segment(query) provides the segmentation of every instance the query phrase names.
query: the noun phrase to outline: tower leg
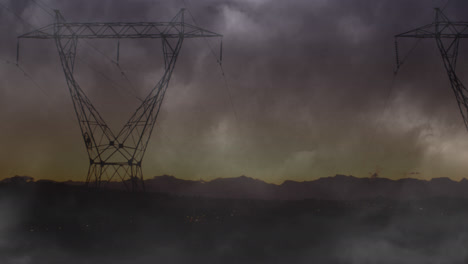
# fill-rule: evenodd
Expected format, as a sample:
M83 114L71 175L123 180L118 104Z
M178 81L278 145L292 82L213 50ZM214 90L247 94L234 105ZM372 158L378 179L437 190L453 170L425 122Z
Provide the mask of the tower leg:
M120 179L124 185L127 191L138 192L145 191L145 189L141 164L91 164L89 168L87 177L86 182L86 186L98 189L105 186L108 183L116 179Z

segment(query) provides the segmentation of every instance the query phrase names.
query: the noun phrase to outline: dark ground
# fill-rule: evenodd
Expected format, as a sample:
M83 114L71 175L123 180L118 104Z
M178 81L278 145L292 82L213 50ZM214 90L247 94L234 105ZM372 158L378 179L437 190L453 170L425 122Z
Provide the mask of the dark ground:
M96 192L82 188L53 183L30 183L19 185L0 185L0 263L334 263L468 263L468 199L438 198L421 200L399 201L381 199L350 201L305 200L299 201L269 201L179 197L156 193L145 193L135 194L118 191L108 191Z

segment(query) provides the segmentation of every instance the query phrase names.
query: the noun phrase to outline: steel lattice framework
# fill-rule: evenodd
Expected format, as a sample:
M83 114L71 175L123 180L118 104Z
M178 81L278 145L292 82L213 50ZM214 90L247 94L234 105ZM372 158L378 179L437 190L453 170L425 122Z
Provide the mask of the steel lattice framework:
M185 38L216 37L223 37L221 35L184 22L184 8L169 22L112 23L67 23L58 10L55 10L55 23L17 37L21 39L54 39L56 45L73 103L88 154L90 164L86 181L87 185L94 181L94 187L99 188L103 182L108 182L116 177L120 178L128 189L133 191L144 190L144 184L141 165L153 129L183 42ZM165 70L160 80L149 93L128 121L118 133L114 134L75 80L74 71L78 40L83 39L123 39L154 38L161 39L163 52Z
M464 38L468 38L468 22L453 22L448 19L439 8L435 8L435 19L433 23L429 24L395 36L395 40L397 65L398 69L401 64L398 54L398 38L435 39L441 55L451 83L451 86L456 98L460 112L463 118L466 127L468 130L468 91L459 78L456 73L457 60L460 40Z

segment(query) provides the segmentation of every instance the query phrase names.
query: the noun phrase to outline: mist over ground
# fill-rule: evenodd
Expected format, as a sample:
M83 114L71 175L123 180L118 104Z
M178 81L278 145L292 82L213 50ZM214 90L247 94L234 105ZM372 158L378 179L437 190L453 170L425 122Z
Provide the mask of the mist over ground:
M89 163L58 57L52 41L29 40L20 42L20 69L15 64L17 36L53 22L49 12L58 8L68 21L87 22L114 21L169 21L183 6L190 10L187 21L224 35L224 65L227 88L211 48L217 53L219 41L185 40L143 164L144 176L165 174L199 182L245 175L270 183L280 184L287 180L309 181L332 175L381 176L396 179L410 176L422 180L443 177L459 181L467 176L468 138L435 43L429 40L418 45L397 75L393 75L395 64L394 35L433 22L433 7L446 6L445 13L452 20L466 20L468 1L413 0L341 0L289 1L255 0L115 1L2 0L0 4L0 124L0 179L21 175L33 175L38 179L83 181ZM396 187L410 196L374 196L358 199L342 196L351 189L333 189L341 198L288 199L230 198L191 196L175 193L130 193L120 190L96 190L49 181L33 181L28 177L0 184L0 263L12 264L89 263L336 263L468 263L468 199L450 195L450 187L434 197L415 195L410 180ZM162 57L159 41L121 41L120 63L127 77L111 62L116 56L116 41L92 40L92 46L80 41L75 72L78 81L112 129L119 129L162 74ZM467 69L467 49L464 43L460 48L458 71L463 74ZM399 45L403 56L416 42L409 40ZM443 186L449 179L435 182ZM256 196L262 189L253 189Z
M17 184L0 184L0 204L2 211L0 226L0 261L7 264L20 263L151 263L155 262L170 263L316 263L466 263L468 239L467 235L468 199L440 197L423 199L395 200L382 198L359 200L297 200L293 201L245 199L223 199L169 195L161 193L131 193L123 191L100 191L48 182Z

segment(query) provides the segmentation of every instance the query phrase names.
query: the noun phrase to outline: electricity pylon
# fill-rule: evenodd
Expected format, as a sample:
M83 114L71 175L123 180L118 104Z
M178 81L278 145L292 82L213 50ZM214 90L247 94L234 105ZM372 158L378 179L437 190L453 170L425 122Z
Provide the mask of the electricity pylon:
M466 127L468 130L468 91L459 78L456 73L457 59L460 39L464 38L468 38L468 22L453 22L448 19L439 8L435 8L435 19L433 23L409 31L395 36L395 40L397 67L398 69L401 64L398 54L398 38L408 38L431 39L435 39L441 55L449 78L451 83L451 86L456 98L460 112L463 118Z
M144 184L142 172L142 161L173 71L183 42L185 38L223 37L221 35L184 22L184 8L169 22L105 23L67 23L58 10L55 10L55 23L18 37L18 39L53 39L57 48L72 100L89 158L90 164L86 181L87 185L94 181L94 187L99 188L104 181L110 182L116 176L122 180L128 190L135 191L144 190ZM162 77L146 97L128 121L118 133L114 134L80 87L74 76L74 70L78 39L97 39L137 39L142 38L161 39L165 70Z

